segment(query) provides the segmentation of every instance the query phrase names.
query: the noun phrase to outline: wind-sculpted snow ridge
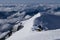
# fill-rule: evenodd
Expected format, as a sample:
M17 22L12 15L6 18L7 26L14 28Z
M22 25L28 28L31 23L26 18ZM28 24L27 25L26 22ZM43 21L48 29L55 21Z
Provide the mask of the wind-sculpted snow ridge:
M9 37L12 33L14 33L14 31L17 31L18 28L19 28L20 24L22 21L25 21L30 19L35 16L37 13L40 13L41 14L41 17L38 17L34 20L34 24L33 25L35 25L35 22L36 24L41 24L41 21L43 21L43 23L47 22L48 24L43 27L45 29L45 26L47 26L47 28L52 30L52 29L60 29L60 27L59 27L60 25L59 24L60 24L60 21L59 20L60 20L60 5L44 5L44 4L39 4L38 5L36 4L36 5L31 4L31 5L21 4L20 5L8 5L8 6L7 5L2 5L0 6L0 35L2 35L3 37L0 37L1 40L7 38L7 35ZM5 33L8 33L5 35ZM53 19L55 19L53 20ZM36 21L36 20L38 20ZM51 24L52 23L52 25ZM57 24L57 23L59 23ZM50 27L50 26L52 26ZM15 29L17 29L15 30ZM57 18L57 19L56 18ZM50 21L51 20L51 21ZM53 23L52 22L53 22ZM18 25L19 24L19 25ZM54 25L53 24L54 24ZM17 26L16 26L17 25ZM23 25L24 26L24 25ZM49 26L48 26L49 25ZM56 26L56 27L55 26ZM58 27L57 26L58 26ZM24 27L23 27L24 28ZM55 28L54 27L55 27ZM3 35L4 34L4 35Z

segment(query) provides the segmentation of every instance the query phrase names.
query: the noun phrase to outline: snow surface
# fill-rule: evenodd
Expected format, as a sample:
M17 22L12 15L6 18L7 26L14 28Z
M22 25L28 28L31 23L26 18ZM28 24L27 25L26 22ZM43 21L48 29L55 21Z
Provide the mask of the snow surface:
M55 30L47 31L43 32L45 31L39 32L37 32L29 35L21 39L21 40L60 40L60 28L59 30ZM20 39L16 39L19 40L20 40Z
M33 30L31 30L33 26L33 22L35 18L41 16L39 12L38 14L37 14L33 17L31 19L21 22L24 24L24 28L20 30L14 34L9 38L6 40L10 40L8 39L12 40L16 40L20 38L26 37L27 36L31 34L31 33L35 33L31 31ZM19 36L20 35L21 36L18 38L16 37ZM18 35L15 34L20 34ZM14 39L9 39L12 38ZM22 35L23 35L23 36L22 37ZM16 38L17 39L15 39L15 38Z
M60 40L60 29L47 31L35 32L37 31L32 31L33 23L34 19L41 16L41 14L39 13L35 15L31 18L29 20L23 21L22 22L24 26L23 28L15 33L10 37L7 39L5 40Z

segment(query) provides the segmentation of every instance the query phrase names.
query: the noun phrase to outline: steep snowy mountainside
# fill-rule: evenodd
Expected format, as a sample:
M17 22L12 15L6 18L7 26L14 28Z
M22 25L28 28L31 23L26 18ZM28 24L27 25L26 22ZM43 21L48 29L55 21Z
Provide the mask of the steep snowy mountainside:
M10 38L6 39L7 40L60 40L60 29L55 30L43 31L39 32L33 31L30 29L32 28L34 19L41 16L40 13L34 16L30 19L22 22L24 26L22 29L12 35Z
M26 27L23 28L23 29L21 29L21 30L25 30L25 31L23 31L23 33L26 32L26 30L28 30L28 32L30 32L29 30L30 30L31 27L32 27L33 24L36 22L35 20L37 19L37 23L36 24L40 23L39 24L42 24L40 22L42 21L45 24L47 22L48 24L47 25L43 25L44 27L43 28L45 29L46 26L48 28L52 30L54 28L54 29L60 29L60 27L59 27L60 25L59 24L60 24L60 21L59 20L60 20L60 17L58 12L60 11L60 6L59 5L44 5L44 4L38 4L38 5L34 5L32 4L32 5L20 4L20 5L2 5L0 6L0 35L3 33L13 30L13 27L15 29L15 28L18 28L19 25L20 25L21 21L23 23L23 26L27 26L27 23L28 25L32 25L30 27L27 27L27 29L25 29ZM42 16L34 18L35 15L37 16L36 14L38 14L39 13L39 16L41 14ZM32 18L34 21L31 21ZM29 22L30 24L28 24ZM14 26L17 25L17 26ZM42 20L40 21L40 20ZM28 21L26 22L26 21ZM16 31L18 31L16 30ZM26 24L26 25L25 25ZM20 31L20 30L19 30ZM31 32L32 32L32 31ZM21 34L22 34L22 33Z
M6 39L7 40L60 40L60 29L53 30L43 31L39 32L35 31L32 31L32 29L34 22L35 19L41 17L41 13L38 13L31 18L29 20L23 21L22 22L24 26L22 29L13 34L10 38ZM48 16L48 15L47 14L47 16ZM54 14L54 16L55 16L55 15ZM42 21L43 21L43 20L42 19ZM39 22L39 21L38 20L38 22ZM53 28L54 28L54 27L53 26Z
M22 38L31 34L32 33L33 33L32 29L34 21L34 19L41 16L41 15L42 14L38 13L31 18L29 20L23 21L22 22L24 26L23 28L14 34L9 38L6 40L8 40L13 37L14 37L14 38L10 40L16 40L18 39L14 39L17 38L18 35L15 34L19 34L20 36L20 38ZM22 35L23 35L23 36L22 37Z

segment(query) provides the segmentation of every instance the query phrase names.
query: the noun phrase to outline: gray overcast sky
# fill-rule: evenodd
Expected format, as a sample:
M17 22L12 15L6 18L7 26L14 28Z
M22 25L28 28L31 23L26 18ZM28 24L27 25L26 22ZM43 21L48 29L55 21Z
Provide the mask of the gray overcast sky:
M60 0L0 0L0 3L60 3Z

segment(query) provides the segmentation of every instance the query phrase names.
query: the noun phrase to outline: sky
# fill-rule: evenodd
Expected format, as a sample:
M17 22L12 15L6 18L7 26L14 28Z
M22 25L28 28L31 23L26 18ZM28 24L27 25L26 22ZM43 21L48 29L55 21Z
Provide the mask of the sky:
M60 0L0 0L0 3L28 3L26 4L31 3L60 3Z

